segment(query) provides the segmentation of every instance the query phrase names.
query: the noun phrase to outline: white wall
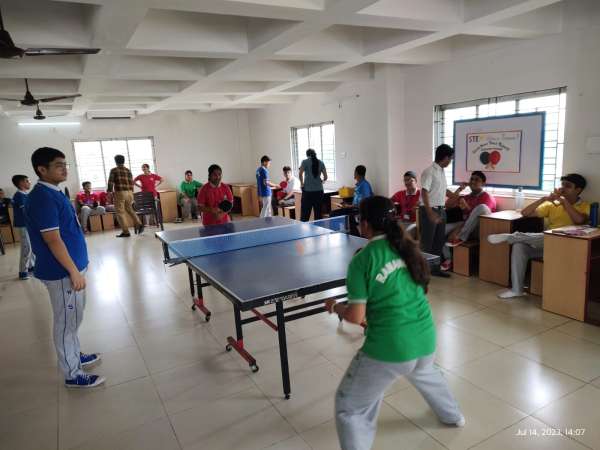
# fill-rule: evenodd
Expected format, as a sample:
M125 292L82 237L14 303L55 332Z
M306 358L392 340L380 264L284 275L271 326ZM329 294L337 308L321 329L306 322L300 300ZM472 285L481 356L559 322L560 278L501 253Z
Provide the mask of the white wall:
M390 148L394 164L401 164L403 169L411 168L420 171L430 163L433 143L432 126L433 109L435 105L558 87L567 86L566 128L564 158L564 172L579 172L587 178L589 185L584 197L591 200L600 200L600 155L588 155L585 146L586 137L600 135L600 2L590 0L568 1L564 5L563 33L507 46L503 48L434 65L410 69L404 73L389 77L390 88L397 89L401 85L404 89L404 112L395 112L399 122L403 122L403 137L397 137L404 144ZM400 185L401 179L391 180L394 188Z
M281 167L291 164L290 129L293 126L297 126L334 120L335 125L336 165L337 179L331 186L354 186L353 172L356 165L361 164L367 166L367 175L376 193L387 192L388 181L387 130L387 117L385 91L385 79L381 73L376 73L373 80L357 83L347 83L331 94L309 96L290 105L272 106L263 110L252 111L249 115L249 127L255 168L259 165L260 157L265 154L272 158L271 175L272 181L277 181L282 177ZM299 149L303 155L307 149Z
M191 168L197 180L205 180L208 166L213 163L221 165L224 172L224 180L228 182L250 181L254 179L253 165L250 161L250 145L247 111L200 113L185 111L157 112L148 116L140 116L133 120L81 120L81 127L19 127L15 121L4 118L0 118L0 186L10 194L15 191L10 180L12 175L18 173L29 175L32 181L37 179L31 167L30 156L35 149L42 146L51 146L62 150L71 164L71 168L67 184L71 192L77 191L79 187L72 146L72 139L85 139L154 136L157 172L166 179L164 186L176 187L183 178L184 171Z

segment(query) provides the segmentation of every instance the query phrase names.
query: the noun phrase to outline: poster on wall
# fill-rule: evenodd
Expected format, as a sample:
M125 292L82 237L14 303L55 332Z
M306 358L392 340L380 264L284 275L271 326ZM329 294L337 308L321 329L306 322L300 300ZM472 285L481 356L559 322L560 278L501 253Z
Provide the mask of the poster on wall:
M453 177L453 183L457 184L468 180L471 172L478 170L485 172L489 186L508 187L522 187L532 189L541 189L545 112L521 114L478 119L463 120L454 122L454 137L455 159Z

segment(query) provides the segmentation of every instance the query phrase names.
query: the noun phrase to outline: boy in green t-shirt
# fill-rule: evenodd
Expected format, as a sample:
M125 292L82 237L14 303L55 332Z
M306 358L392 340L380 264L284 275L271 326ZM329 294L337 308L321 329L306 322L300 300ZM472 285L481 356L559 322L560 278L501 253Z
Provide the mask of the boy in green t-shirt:
M336 304L334 299L326 300L326 309L352 323L361 324L366 319L368 324L364 345L352 361L337 390L335 406L337 431L342 449L370 449L375 436L377 418L384 393L400 376L405 376L424 397L442 423L462 427L466 422L440 370L434 366L436 339L435 326L425 292L429 277L428 267L415 242L404 233L397 223L393 202L384 197L376 196L362 200L359 207L361 236L369 239L369 243L355 255L349 266L347 276L348 305Z
M197 194L203 184L193 179L193 174L191 170L187 170L185 173L185 178L180 185L180 203L182 210L182 219L186 219L191 214L192 219L195 220L198 218L198 213Z

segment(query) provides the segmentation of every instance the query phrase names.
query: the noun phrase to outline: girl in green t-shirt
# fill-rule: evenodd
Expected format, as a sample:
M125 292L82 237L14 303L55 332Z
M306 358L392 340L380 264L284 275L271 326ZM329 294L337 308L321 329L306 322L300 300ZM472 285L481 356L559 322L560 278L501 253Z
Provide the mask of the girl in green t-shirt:
M326 301L327 310L352 323L360 324L366 319L368 325L364 344L349 366L337 390L335 405L337 430L342 450L370 449L376 433L376 423L384 393L400 376L405 376L423 396L443 424L463 427L466 421L441 372L434 364L435 342L435 327L425 292L429 279L429 269L415 242L398 225L393 204L386 197L376 196L362 200L359 207L360 234L369 240L368 244L356 254L349 265L347 277L348 305L336 304L334 299Z

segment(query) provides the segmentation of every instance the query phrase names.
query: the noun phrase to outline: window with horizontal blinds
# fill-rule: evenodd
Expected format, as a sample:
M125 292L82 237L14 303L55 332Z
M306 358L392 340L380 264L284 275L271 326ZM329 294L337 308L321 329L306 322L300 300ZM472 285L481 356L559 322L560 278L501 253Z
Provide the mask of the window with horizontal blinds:
M294 172L297 173L301 163L306 157L306 150L310 148L314 149L318 158L322 160L325 165L328 175L329 181L336 181L335 152L335 129L334 122L323 122L325 123L313 124L291 128L291 142L292 164Z
M544 145L544 158L542 174L543 180L542 191L536 190L525 191L526 193L537 194L550 191L560 185L560 178L562 172L565 126L566 98L566 87L560 87L546 90L473 100L457 103L435 106L434 111L434 127L435 147L443 143L453 146L454 121L459 120L481 118L542 111L546 111ZM452 185L452 164L445 171L448 185ZM490 188L491 192L504 193L513 192L509 188Z
M122 138L91 140L74 140L73 143L79 182L90 181L93 189L106 189L108 177L111 169L115 167L114 156L121 153L125 158L125 166L130 169L134 177L142 173L141 164L149 164L151 172L155 172L156 167L153 141L153 137L140 137L138 138Z

